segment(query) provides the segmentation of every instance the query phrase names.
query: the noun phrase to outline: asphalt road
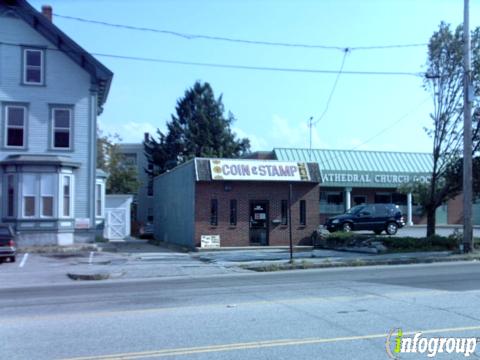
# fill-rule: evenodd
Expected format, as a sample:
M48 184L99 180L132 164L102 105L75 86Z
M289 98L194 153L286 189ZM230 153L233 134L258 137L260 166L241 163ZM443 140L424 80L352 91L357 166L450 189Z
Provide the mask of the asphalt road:
M386 334L392 329L400 328L405 332L421 330L430 336L480 337L480 263L449 263L441 264L310 270L285 272L242 274L176 279L82 283L43 287L30 287L0 290L0 359L129 359L158 358L193 359L388 359L385 348ZM401 354L401 358L428 358L419 354ZM440 358L454 358L452 354L443 353Z

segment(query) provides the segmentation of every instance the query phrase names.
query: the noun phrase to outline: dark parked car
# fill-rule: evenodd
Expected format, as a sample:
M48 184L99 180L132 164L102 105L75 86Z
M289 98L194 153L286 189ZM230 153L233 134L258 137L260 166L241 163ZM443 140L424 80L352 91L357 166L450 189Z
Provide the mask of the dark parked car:
M0 224L0 261L7 259L11 262L15 262L16 258L16 247L14 239L15 237L14 233L11 227L7 225Z
M139 228L139 237L143 239L146 238L153 238L154 233L153 230L153 224L151 223L147 223Z
M346 232L360 230L372 230L378 235L385 231L389 235L394 235L397 231L397 230L405 225L403 216L399 207L394 204L366 204L353 207L344 214L333 217L328 219L324 226L331 232L341 230Z

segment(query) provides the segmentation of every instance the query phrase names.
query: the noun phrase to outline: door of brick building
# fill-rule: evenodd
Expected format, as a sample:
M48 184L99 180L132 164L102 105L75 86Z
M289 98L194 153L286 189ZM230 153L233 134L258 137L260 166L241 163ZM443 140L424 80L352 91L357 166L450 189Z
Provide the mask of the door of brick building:
M269 222L268 209L268 201L251 201L250 204L250 244L253 245L268 246L268 226Z

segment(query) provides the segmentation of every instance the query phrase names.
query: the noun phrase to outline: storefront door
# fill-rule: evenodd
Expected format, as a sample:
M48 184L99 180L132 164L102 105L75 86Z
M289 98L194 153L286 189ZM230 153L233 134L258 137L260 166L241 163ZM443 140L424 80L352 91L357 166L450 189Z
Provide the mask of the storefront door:
M268 201L250 201L250 244L253 245L268 246L268 225L269 221L268 216Z

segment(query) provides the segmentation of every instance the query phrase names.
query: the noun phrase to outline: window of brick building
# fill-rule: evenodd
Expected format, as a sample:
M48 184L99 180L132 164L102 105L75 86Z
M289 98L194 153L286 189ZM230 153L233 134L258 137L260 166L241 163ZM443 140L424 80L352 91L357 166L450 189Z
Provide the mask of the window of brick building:
M219 225L218 224L218 201L217 199L213 199L211 200L210 219L210 225L215 226Z
M300 200L300 225L306 225L306 201L304 200Z
M281 225L287 225L288 223L288 201L286 200L281 200Z
M236 226L237 222L237 201L236 199L232 199L231 201L230 199L230 225L235 226Z

